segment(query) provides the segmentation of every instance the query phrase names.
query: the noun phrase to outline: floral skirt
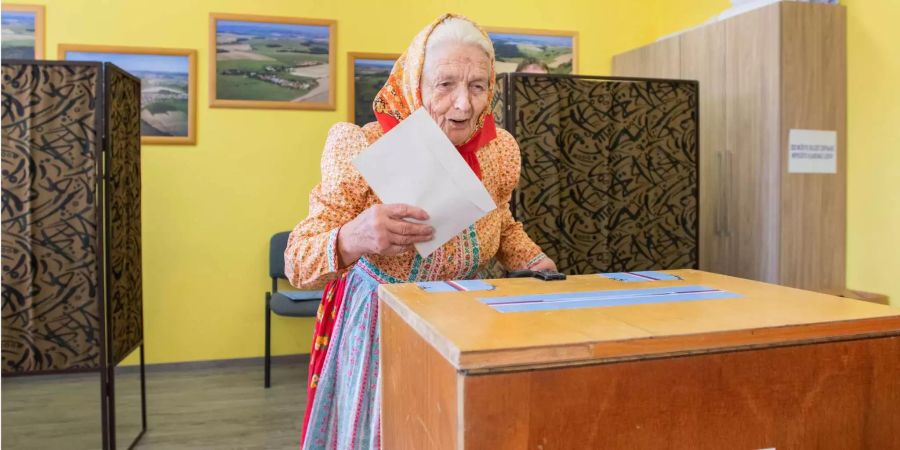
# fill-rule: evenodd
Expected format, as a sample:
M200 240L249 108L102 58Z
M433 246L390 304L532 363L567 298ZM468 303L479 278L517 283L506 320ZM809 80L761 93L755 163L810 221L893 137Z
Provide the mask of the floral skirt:
M307 404L301 448L307 450L380 449L380 388L377 281L357 265L346 276L330 283L325 290L317 319L310 365Z

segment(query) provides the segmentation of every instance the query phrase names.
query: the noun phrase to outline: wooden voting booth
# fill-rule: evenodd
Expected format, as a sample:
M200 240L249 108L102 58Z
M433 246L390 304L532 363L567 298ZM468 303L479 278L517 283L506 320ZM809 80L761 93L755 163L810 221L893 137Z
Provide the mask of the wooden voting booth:
M143 337L141 197L141 96L139 79L110 63L56 61L4 60L2 66L2 225L2 371L5 397L3 413L11 431L2 442L12 448L130 448L146 431ZM88 371L98 373L96 402L80 402L75 410L65 407L76 389L61 388ZM43 422L54 416L69 428L48 434ZM123 362L131 354L141 363L129 368ZM57 378L35 377L29 381L12 377L52 374ZM96 441L82 440L82 436L96 436Z
M533 278L488 280L495 290L431 293L416 284L386 285L380 287L383 385L383 447L390 449L477 449L766 448L900 448L900 309L694 270L665 271L676 280L623 282L596 275L574 276L565 281L544 282Z

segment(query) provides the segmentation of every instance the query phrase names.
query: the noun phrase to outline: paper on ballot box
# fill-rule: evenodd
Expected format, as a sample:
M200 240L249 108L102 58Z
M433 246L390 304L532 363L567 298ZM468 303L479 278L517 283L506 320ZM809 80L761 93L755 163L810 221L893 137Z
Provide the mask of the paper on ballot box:
M423 222L435 228L434 239L414 245L420 255L426 257L482 217L496 208L493 199L451 142L424 109L420 108L392 129L354 159L352 163L384 204L404 203L421 208L429 214L429 220Z

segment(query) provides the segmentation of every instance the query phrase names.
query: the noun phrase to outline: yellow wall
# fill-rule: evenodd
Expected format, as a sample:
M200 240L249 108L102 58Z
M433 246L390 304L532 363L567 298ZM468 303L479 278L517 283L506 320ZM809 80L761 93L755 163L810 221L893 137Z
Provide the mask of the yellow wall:
M893 305L900 306L900 82L900 29L896 26L900 18L900 3L896 0L848 0L840 2L847 7L848 97L848 175L847 284L850 288L888 294ZM657 0L656 37L701 23L730 6L729 0L696 0L689 2L670 0Z
M196 146L143 146L143 207L144 289L147 361L151 363L259 356L263 349L263 292L268 289L267 266L267 242L272 233L289 229L307 213L307 194L319 178L318 162L328 127L346 117L346 55L347 51L401 52L418 30L447 10L464 14L484 25L571 30L580 31L580 72L594 74L608 73L611 56L650 39L653 31L649 16L651 2L623 2L616 0L522 0L502 2L475 0L438 1L404 0L389 2L356 0L328 1L269 0L262 2L222 0L45 0L46 10L47 58L55 58L58 43L190 48L198 49L198 142ZM326 112L223 109L208 109L208 13L219 12L337 19L337 110ZM273 350L276 355L308 351L312 322L306 319L273 319Z
M608 74L611 55L650 42L657 36L700 23L728 6L728 0L649 0L624 2L616 0L524 0L501 2L458 0L450 2L405 0L392 2L388 10L381 1L322 1L270 0L255 3L233 0L46 0L47 12L47 56L54 59L58 43L194 48L198 50L198 142L196 146L143 146L144 288L147 361L153 363L259 356L263 349L263 293L267 288L267 240L272 233L290 228L306 214L308 191L319 179L318 161L327 127L346 118L346 55L347 51L400 52L420 28L446 10L465 14L484 25L574 30L580 32L579 71L586 74ZM900 240L895 234L900 227L900 105L900 52L896 47L900 34L895 25L900 18L900 5L894 0L852 0L848 2L849 110L848 283L851 287L890 294L895 304L900 304ZM210 11L337 19L337 110L332 112L208 109L208 15ZM307 352L312 323L309 319L273 319L273 350L275 354Z
M900 3L896 0L848 0L848 101L848 259L847 282L850 287L888 294L893 306L900 306L900 205L900 83L900 29L896 26L900 18Z

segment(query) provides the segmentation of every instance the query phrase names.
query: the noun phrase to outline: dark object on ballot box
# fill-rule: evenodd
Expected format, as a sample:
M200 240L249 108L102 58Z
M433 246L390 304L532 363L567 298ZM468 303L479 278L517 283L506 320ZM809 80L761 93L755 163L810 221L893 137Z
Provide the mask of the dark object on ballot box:
M564 280L566 279L566 275L558 272L547 270L538 271L526 270L511 271L508 276L510 278L519 278L534 277L545 281Z

